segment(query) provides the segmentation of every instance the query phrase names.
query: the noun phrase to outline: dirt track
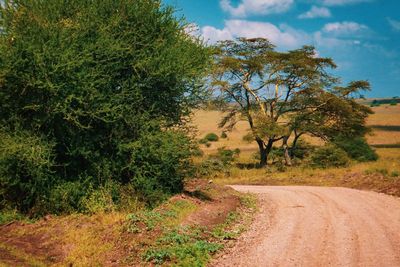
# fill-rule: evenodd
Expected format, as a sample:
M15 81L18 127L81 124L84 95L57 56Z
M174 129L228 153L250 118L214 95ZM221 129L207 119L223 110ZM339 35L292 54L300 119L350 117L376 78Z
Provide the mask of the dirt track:
M226 251L211 264L214 266L359 266L386 266L391 267L400 266L400 199L377 193L341 188L305 187L234 186L232 186L239 191L257 193L260 203L260 210L249 230L241 236L235 246Z

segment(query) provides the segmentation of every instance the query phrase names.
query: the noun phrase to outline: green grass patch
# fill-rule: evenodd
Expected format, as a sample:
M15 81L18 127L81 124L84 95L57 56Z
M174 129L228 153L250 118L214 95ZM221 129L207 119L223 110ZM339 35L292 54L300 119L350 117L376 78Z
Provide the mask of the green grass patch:
M18 212L19 211L13 210L3 210L1 211L0 212L0 225L8 223L14 221L19 221L27 219L25 218L27 217L23 215Z
M216 242L206 240L207 232L205 229L197 228L179 227L168 232L157 240L156 245L145 252L143 256L143 260L157 264L162 264L169 262L177 266L205 266L213 253L222 248L222 245Z
M188 214L192 212L196 209L196 205L189 201L185 200L177 200L175 201L171 201L164 206L159 209L151 210L146 210L135 213L130 214L127 216L128 222L127 230L132 233L136 233L144 231L151 231L158 227L163 229L172 226L179 224Z
M144 217L135 217L131 216L130 219L135 221L136 228L137 232L146 229L151 229L155 225L161 230L161 234L156 239L153 244L148 244L148 247L143 250L141 256L142 261L157 265L188 266L206 266L211 257L220 249L224 247L225 242L237 238L248 224L242 222L249 222L251 212L247 211L255 211L255 198L249 195L244 195L240 197L242 205L241 210L229 213L225 222L211 229L203 227L193 226L182 226L180 223L184 217L193 211L193 204L188 201L180 200L168 203L165 208L151 213L143 214Z

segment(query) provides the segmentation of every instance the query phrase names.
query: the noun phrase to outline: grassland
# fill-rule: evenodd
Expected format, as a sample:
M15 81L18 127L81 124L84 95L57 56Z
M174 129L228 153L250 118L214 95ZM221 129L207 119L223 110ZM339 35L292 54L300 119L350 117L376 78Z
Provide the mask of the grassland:
M353 162L348 168L312 169L302 165L278 170L273 165L266 169L242 168L248 164L257 162L252 156L258 152L255 143L248 143L242 139L248 130L246 122L240 122L232 131L227 133L228 137L212 143L209 147L200 145L206 156L215 152L218 148L223 147L231 149L239 148L242 152L237 160L236 166L232 167L229 172L221 173L212 177L216 182L222 184L248 184L271 185L300 185L341 186L372 190L389 194L400 196L400 105L393 106L389 105L383 105L372 108L374 112L368 119L367 124L372 127L372 132L367 137L368 143L374 147L380 157L377 162L357 163ZM220 135L222 130L218 128L218 123L222 116L221 112L201 110L195 113L194 123L198 128L197 138L202 138L208 133L213 132ZM320 145L321 141L308 137L308 141L315 145Z

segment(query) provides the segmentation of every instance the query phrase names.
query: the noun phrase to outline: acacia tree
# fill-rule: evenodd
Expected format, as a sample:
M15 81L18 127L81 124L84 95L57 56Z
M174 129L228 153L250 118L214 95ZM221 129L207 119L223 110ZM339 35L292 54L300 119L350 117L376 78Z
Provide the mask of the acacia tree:
M261 38L248 39L240 38L234 41L224 41L219 43L215 57L215 70L212 76L212 86L226 104L223 109L226 115L219 125L231 130L240 119L249 122L250 136L258 145L260 156L260 165L265 166L274 143L282 141L286 163L291 166L288 140L294 133L294 140L292 146L295 146L299 137L306 133L323 138L327 135L328 131L334 131L335 127L339 130L343 130L345 114L349 106L355 107L352 116L359 107L354 105L354 102L345 101L344 92L353 86L353 93L366 86L362 82L352 83L350 87L342 88L337 87L335 91L329 92L325 89L331 88L338 80L327 73L327 69L336 68L332 59L317 57L314 47L306 46L299 49L286 52L276 52L274 47L267 39ZM330 109L330 107L334 100L341 104ZM339 123L342 127L338 127Z

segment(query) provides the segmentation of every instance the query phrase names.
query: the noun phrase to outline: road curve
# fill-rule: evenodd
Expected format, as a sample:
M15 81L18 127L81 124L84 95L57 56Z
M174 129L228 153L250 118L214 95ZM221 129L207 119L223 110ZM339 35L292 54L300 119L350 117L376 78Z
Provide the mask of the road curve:
M343 188L309 187L232 186L236 190L243 192L249 192L257 194L259 201L259 210L249 230L242 235L233 247L227 249L210 265L215 266L349 266L368 266L391 267L400 266L400 199L386 195L377 193Z

